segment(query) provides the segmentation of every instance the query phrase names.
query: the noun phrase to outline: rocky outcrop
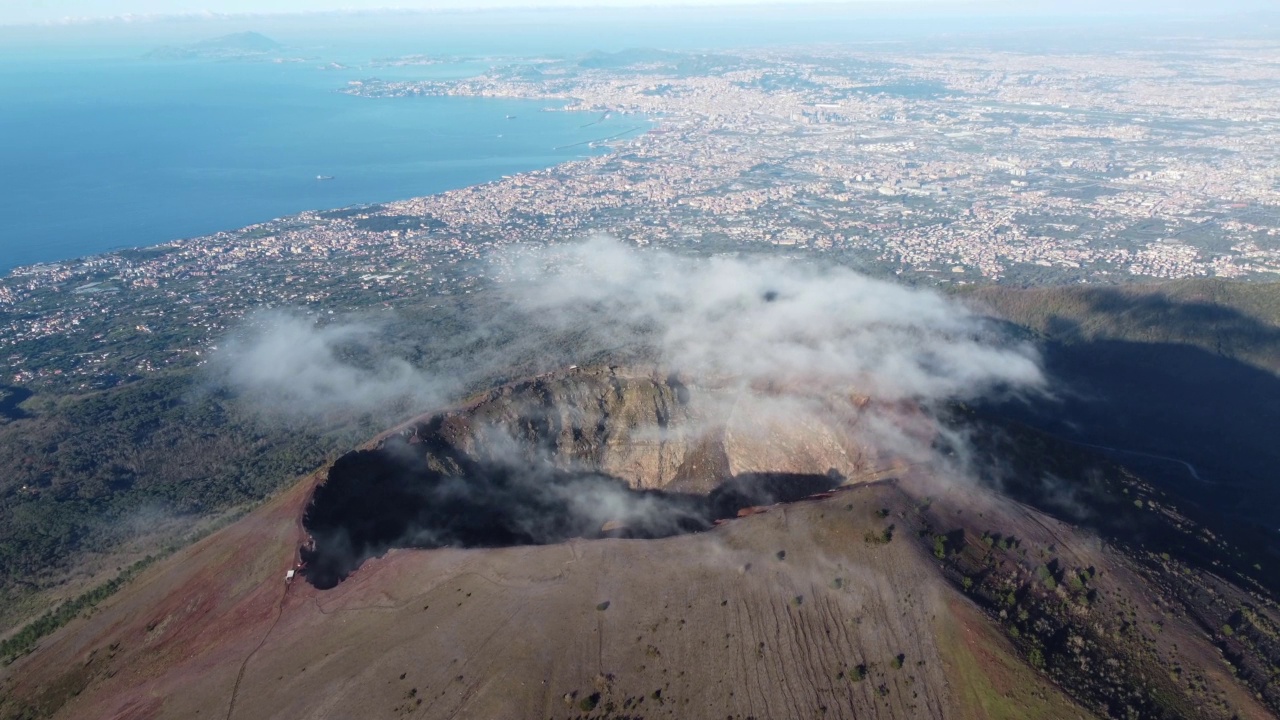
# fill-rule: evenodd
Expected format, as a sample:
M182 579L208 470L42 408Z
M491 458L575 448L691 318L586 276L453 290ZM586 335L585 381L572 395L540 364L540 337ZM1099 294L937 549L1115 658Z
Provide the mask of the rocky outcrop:
M706 492L730 477L746 473L780 472L823 474L834 472L855 481L880 469L876 462L890 463L859 442L856 426L869 400L860 397L804 398L773 388L748 388L729 382L700 382L660 372L609 367L572 369L510 384L486 393L462 407L419 420L407 432L411 442L440 442L476 458L514 452L526 457L542 455L561 468L589 468L622 479L636 489L678 488Z
M420 418L371 448L347 454L329 469L327 480L315 492L303 521L314 542L305 552L306 576L319 587L332 587L366 559L394 547L484 547L548 544L576 537L662 537L705 529L749 506L788 501L892 473L898 465L862 444L859 425L869 401L847 395L813 399L772 388L751 388L724 382L702 384L660 372L609 367L574 368L501 386L450 410Z

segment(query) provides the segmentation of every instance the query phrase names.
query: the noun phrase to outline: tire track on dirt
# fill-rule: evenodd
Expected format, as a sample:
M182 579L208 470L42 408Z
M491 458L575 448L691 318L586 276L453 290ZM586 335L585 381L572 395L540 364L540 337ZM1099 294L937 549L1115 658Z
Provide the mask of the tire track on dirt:
M460 671L466 671L469 666L473 657L483 657L485 648L499 635L506 631L507 627L527 609L523 607L518 607L500 623L496 623L494 628L476 648L476 652L459 666ZM473 699L480 688L480 684L474 682L469 684L462 694L453 710L449 715L450 720L456 717L465 710L468 703ZM425 714L431 705L427 705L422 708L421 712ZM465 672L459 674L465 678Z
M276 607L275 616L267 630L254 648L250 652L241 663L233 686L226 716L226 720L232 720L239 689L249 663L255 655L259 652L273 632L281 618L283 613L283 607L292 583L286 583Z

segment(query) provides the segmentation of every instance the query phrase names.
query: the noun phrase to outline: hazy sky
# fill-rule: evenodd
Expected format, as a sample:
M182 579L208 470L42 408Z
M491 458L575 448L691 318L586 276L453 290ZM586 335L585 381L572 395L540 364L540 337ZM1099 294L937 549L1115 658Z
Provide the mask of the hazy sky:
M1139 7L1157 11L1175 7L1184 10L1265 8L1273 5L1275 0L1126 0L1107 2L1100 0L1003 0L832 0L0 0L0 24L6 25L96 19L136 15L285 13L394 8L413 9L473 9L490 7L641 6L659 5L836 4L909 10L936 8L954 9L969 6L985 7L1000 6L1015 7L1022 12L1032 9L1132 10Z
M750 4L799 2L801 0L0 0L0 23L10 24L55 22L60 20L117 17L131 15L164 15L198 13L236 14L245 13L286 13L397 8L405 9L478 8L489 7L610 6ZM958 2L964 0L886 0L895 5L914 5ZM808 3L851 3L859 0L803 0ZM862 3L886 4L884 0L861 0Z
M0 0L0 27L17 24L74 22L97 19L151 17L156 15L227 14L277 14L331 12L337 10L535 8L600 8L628 6L753 5L849 5L875 12L929 13L933 10L963 14L967 10L1022 14L1048 11L1057 14L1164 14L1168 13L1219 14L1242 10L1275 9L1275 0L664 0Z

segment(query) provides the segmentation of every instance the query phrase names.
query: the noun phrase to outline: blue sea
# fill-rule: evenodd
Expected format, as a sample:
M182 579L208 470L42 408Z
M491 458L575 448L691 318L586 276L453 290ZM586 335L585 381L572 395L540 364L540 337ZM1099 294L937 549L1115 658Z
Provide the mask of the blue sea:
M0 273L23 264L63 259L231 229L297 212L421 196L564 162L591 152L585 142L618 134L647 121L624 116L587 126L599 118L541 110L548 103L456 98L364 99L338 93L348 82L373 76L398 79L463 77L478 74L492 65L530 57L573 58L592 51L644 47L711 51L730 47L838 42L880 43L889 38L925 42L1000 26L989 18L931 18L855 12L842 6L781 6L727 11L715 8L524 11L241 17L37 27L0 27ZM288 47L281 55L308 58L301 63L147 60L147 52L162 45L182 45L244 31L259 31ZM333 60L349 66L412 53L450 59L432 66L342 70L319 69Z
M585 127L599 117L542 110L557 103L458 98L366 99L338 93L349 80L372 76L468 76L487 67L477 62L369 71L322 71L317 63L284 64L213 61L150 61L131 49L124 57L67 57L53 52L0 61L0 273L24 264L64 259L231 229L301 211L414 197L498 179L503 175L547 167L597 151L577 144L648 126L644 118L618 117Z

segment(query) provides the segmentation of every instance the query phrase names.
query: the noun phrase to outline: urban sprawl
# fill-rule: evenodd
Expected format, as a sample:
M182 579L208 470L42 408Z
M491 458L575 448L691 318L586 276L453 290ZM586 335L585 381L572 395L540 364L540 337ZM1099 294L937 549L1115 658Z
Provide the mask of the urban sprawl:
M340 90L377 103L424 95L539 99L550 110L635 118L632 131L593 142L598 155L443 194L370 206L304 213L241 229L147 248L15 269L0 285L0 383L78 388L106 387L171 365L197 362L247 310L266 305L338 312L428 296L465 293L503 271L491 258L511 257L521 249L603 233L639 245L731 252L803 254L916 283L1097 283L1190 277L1265 278L1280 272L1280 46L1261 42L1187 42L1184 48L1097 54L1031 54L971 49L919 52L881 47L704 54L637 50L570 60L526 59L496 64L481 77L447 81L357 81Z

